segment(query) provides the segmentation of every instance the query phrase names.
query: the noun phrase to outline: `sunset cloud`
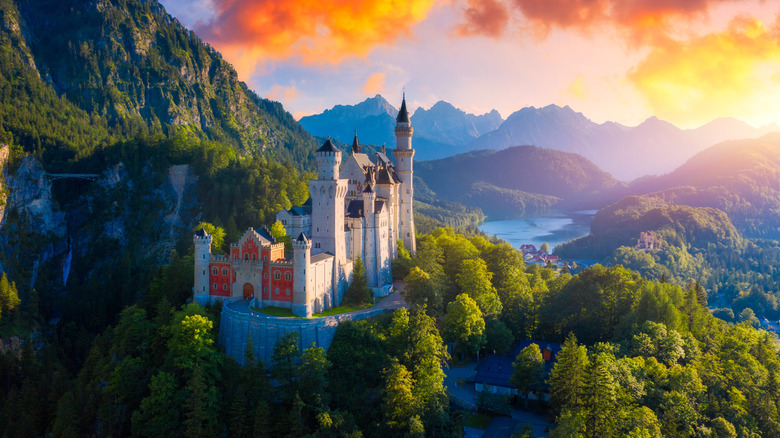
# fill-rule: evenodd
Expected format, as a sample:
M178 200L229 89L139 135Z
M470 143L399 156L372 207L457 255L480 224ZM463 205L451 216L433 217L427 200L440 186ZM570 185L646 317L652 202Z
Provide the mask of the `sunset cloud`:
M364 85L362 89L363 93L367 94L371 96L384 93L385 91L384 87L385 83L386 77L384 73L379 72L371 75L367 80Z
M579 76L570 83L568 87L563 94L567 96L573 97L579 100L584 100L588 95L588 87L583 76Z
M389 2L385 0L214 0L216 15L213 20L194 26L197 33L220 49L229 61L244 75L252 74L258 61L270 59L283 60L296 59L306 64L322 65L336 64L350 56L365 56L374 46L393 43L401 36L409 36L413 25L425 19L436 0L411 0L400 2Z
M464 36L481 35L496 38L502 36L510 20L510 12L505 4L498 0L468 0L468 7L463 11L465 22L456 26L455 31L458 36Z
M295 86L283 86L278 84L271 87L271 91L266 96L266 98L284 103L288 102L299 97L300 93Z
M635 85L657 116L680 122L701 122L717 117L736 113L745 115L767 109L756 105L769 91L778 88L769 74L763 78L760 72L768 66L775 72L780 68L780 47L778 43L778 28L768 28L755 18L739 17L733 20L727 30L684 41L669 40L653 48L646 58L633 68L628 75L629 80Z

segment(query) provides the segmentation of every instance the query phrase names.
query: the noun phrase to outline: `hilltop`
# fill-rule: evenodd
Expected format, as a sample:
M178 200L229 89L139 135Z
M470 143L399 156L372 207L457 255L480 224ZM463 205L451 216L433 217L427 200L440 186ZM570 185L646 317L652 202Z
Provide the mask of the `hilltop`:
M416 172L427 185L442 198L481 208L492 219L524 216L544 211L553 207L557 209L578 209L600 207L615 197L626 186L580 155L531 146L518 146L499 151L482 150L437 160L421 162L416 165Z

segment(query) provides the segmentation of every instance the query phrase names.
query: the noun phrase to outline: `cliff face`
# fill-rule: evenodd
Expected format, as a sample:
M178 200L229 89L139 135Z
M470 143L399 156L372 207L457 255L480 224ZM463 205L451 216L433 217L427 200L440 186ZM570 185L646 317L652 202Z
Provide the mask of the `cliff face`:
M58 237L62 237L66 235L65 214L59 211L52 197L52 183L46 174L39 161L29 155L24 159L14 175L7 177L8 185L8 209L15 209L21 214L28 215L30 222L34 227L35 232L43 234L52 234Z

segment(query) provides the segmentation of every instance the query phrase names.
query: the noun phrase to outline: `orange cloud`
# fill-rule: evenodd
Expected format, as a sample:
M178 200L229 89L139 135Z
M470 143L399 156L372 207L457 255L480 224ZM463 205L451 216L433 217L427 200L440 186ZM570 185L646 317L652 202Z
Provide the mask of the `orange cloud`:
M532 30L535 35L544 37L554 28L590 32L603 26L612 26L627 33L632 40L640 42L653 39L666 32L673 21L681 19L686 20L706 15L712 5L736 0L467 0L468 6L463 11L463 23L456 26L456 35L463 36L478 34L493 37L500 37L511 23L523 28ZM512 13L514 10L522 14L522 19Z
M774 93L778 88L770 76L760 77L757 73L769 65L774 72L780 67L780 47L778 43L778 29L768 29L757 19L746 17L739 17L733 20L726 31L707 35L687 41L677 41L669 39L653 48L646 58L628 73L628 78L644 97L657 116L683 123L697 123L728 114L754 114L767 109L755 105L770 93Z
M296 87L294 86L285 87L277 84L272 86L269 94L267 94L266 98L282 102L288 102L299 97L300 93Z
M384 90L384 86L386 78L384 73L379 72L371 75L367 80L364 85L362 89L363 93L371 95L381 94Z
M510 20L510 12L506 5L498 0L468 0L468 6L464 11L465 22L456 26L455 31L458 36L482 35L494 38L500 37L504 32Z
M409 0L401 2L391 2L383 0L215 0L217 15L213 21L195 27L197 33L220 49L230 62L245 74L251 74L259 60L299 58L303 62L309 64L335 64L350 56L364 56L376 45L392 43L400 36L409 35L411 26L425 19L437 0Z

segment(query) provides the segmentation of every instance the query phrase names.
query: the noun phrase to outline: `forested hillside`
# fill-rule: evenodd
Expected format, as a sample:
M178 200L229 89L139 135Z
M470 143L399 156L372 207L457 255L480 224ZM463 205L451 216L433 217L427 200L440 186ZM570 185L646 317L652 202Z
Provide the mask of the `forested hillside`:
M650 193L639 196L630 196L599 211L591 225L591 234L563 245L555 251L563 257L592 259L627 266L650 278L672 281L682 285L698 281L709 295L709 304L714 307L729 307L731 314L738 315L747 309L763 317L774 319L780 317L780 283L776 266L780 259L780 228L780 134L769 134L759 139L726 142L714 146L696 155L680 168L665 176L638 181L629 188L635 193ZM661 251L634 250L640 232L656 231L664 243Z
M99 145L110 143L110 138L131 138L144 131L168 134L183 133L190 137L218 141L244 153L261 153L267 157L293 162L302 170L310 165L314 141L278 103L260 98L237 79L236 71L213 49L167 14L157 1L130 0L89 2L37 0L28 2L4 0L0 4L2 16L2 86L3 97L0 115L5 130L12 133L18 144L46 155L45 161L59 162L90 153Z
M579 209L599 207L618 197L624 185L579 155L531 146L520 146L498 151L477 151L439 160L421 162L416 165L415 171L433 191L445 199L480 208L492 219L518 217L540 213L552 207L559 209Z

